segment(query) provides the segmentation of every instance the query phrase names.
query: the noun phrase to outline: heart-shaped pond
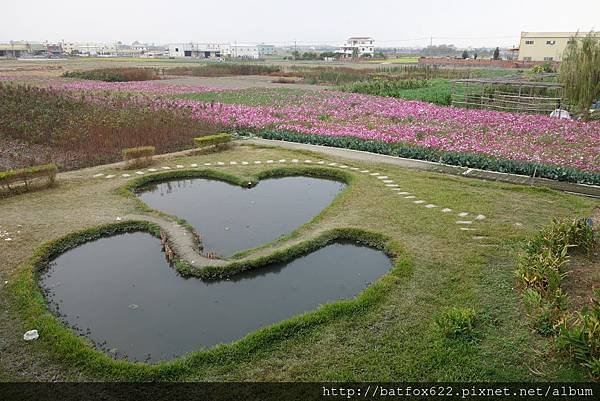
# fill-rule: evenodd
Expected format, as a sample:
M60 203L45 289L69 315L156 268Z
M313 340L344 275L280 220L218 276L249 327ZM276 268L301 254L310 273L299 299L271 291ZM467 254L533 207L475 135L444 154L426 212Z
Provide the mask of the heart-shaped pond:
M63 322L91 340L100 348L116 357L140 361L154 362L178 356L200 348L233 341L261 327L313 309L326 302L354 297L363 289L391 268L391 261L382 252L348 243L335 243L288 263L276 264L239 274L228 280L205 282L198 279L184 279L166 264L158 239L144 233L130 233L97 240L70 250L56 258L40 276L40 283L51 308Z
M258 246L272 241L292 231L315 216L332 201L339 192L345 188L345 184L336 181L306 177L286 177L261 181L254 187L249 189L219 181L204 179L192 179L169 181L149 186L138 192L139 198L152 208L186 219L201 234L204 249L222 256L229 256L238 251Z

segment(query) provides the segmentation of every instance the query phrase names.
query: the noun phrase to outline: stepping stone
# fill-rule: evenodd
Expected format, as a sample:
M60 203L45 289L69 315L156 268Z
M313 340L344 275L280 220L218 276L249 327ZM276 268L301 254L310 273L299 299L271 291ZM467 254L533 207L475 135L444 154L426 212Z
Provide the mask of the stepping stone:
M223 166L221 165L225 165L225 163L220 161L218 161L217 164L218 165Z
M434 204L428 204L424 206L427 208L434 208L438 207Z
M386 187L397 187L400 185L396 184L386 184Z
M192 168L198 167L198 164L194 163L189 165L191 166L189 167L194 167Z
M259 161L254 161L254 164L260 164L263 162Z
M414 199L417 197L413 195L409 195L411 196L405 196L405 199Z
M359 172L364 173L369 173L369 170L362 170Z
M250 162L242 161L241 164L244 165L248 165L249 163Z
M310 160L304 160L304 163L312 163L312 161Z
M477 240L484 240L488 238L489 237L483 236L473 236L472 239Z
M351 170L356 171L360 169L356 167L350 167Z
M480 221L486 219L486 216L484 215L480 214L476 216L475 219Z
M456 221L456 224L460 224L464 225L471 224L474 222L472 221Z
M285 163L286 161L286 159L280 159L279 162L281 163Z
M427 202L423 200L414 200L416 201L412 201L416 204L421 204Z
M128 174L122 174L122 177L129 177L132 175Z
M319 161L320 162L316 163L322 165L326 163L323 161Z
M377 176L381 174L376 172L374 173L369 174L372 176Z
M204 163L205 166L210 166L213 164L211 163Z
M93 174L93 178L97 178L105 175L103 174L105 173L99 173L94 175Z
M144 175L144 172L140 171L138 171L134 174L140 175Z
M465 231L476 231L474 230L476 229L472 228L461 227L460 230Z
M376 178L381 179L386 179L389 177L387 176L379 176Z
M410 195L410 193L408 192L398 192L398 195ZM394 190L396 190L395 188Z
M115 175L108 175L104 178L110 179L115 177Z
M335 166L338 164L336 163L330 163L327 165L331 166Z
M291 162L293 163L297 163L300 161L297 159L292 159Z
M275 161L271 160L267 160L266 162L267 164L271 164Z
M230 163L228 164L233 165L237 165L237 162L235 161L230 161Z
M391 180L382 180L383 183L392 183L395 181Z
M151 172L155 172L158 170L154 168L149 168L148 171Z
M345 165L341 165L338 167L343 168L347 168L349 167Z
M401 188L392 188L393 191L401 191Z
M184 166L182 165L176 165L176 168L184 168Z
M470 214L467 212L461 212L459 213L458 214L459 217L464 217Z
M445 213L452 212L452 209L448 208L445 208L441 210L444 214Z

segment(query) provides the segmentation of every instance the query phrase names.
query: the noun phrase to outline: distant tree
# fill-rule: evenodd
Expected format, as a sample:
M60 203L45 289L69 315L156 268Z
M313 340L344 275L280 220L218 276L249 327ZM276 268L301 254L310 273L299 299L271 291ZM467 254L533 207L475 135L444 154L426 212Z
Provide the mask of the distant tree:
M495 60L499 60L500 58L500 51L499 47L496 47L496 48L493 53L493 59Z
M292 52L293 59L296 60L296 59L300 59L300 52L296 50Z
M464 50L462 54L462 58L465 59L469 58L469 55L467 50Z
M478 54L479 53L475 52L473 58L476 59L478 58Z
M589 110L594 102L600 98L600 35L591 31L581 40L572 37L563 55L563 60L559 70L559 80L565 87L565 94L568 99L581 110L583 120L589 120Z

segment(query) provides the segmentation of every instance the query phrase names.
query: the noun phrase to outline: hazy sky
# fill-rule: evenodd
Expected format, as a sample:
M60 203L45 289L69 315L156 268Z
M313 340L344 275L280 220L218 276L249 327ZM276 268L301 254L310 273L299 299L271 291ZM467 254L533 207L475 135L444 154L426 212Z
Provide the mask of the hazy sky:
M326 44L337 45L348 37L354 35L374 37L378 46L418 46L428 44L432 36L434 44L451 43L461 46L477 46L516 45L521 31L580 31L600 30L600 0L452 0L303 0L299 1L267 0L225 0L209 1L187 0L106 0L98 1L72 0L3 0L0 22L0 43L10 40L92 42L137 41L153 43L196 42L234 42L244 43L265 42L277 45L292 44L295 39L298 44Z

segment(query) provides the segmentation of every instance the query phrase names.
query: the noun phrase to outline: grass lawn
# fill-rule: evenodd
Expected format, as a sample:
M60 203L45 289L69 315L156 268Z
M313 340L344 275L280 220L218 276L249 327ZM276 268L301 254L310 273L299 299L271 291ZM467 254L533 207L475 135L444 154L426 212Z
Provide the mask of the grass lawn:
M0 379L59 380L107 379L138 380L150 379L189 380L366 380L389 381L409 380L536 381L587 380L586 373L573 362L553 352L551 341L532 332L514 286L515 253L526 236L540 229L555 216L586 216L598 202L552 191L414 171L385 165L368 165L351 162L351 166L388 176L408 192L439 207L430 209L405 198L369 174L345 170L354 177L351 183L315 220L302 226L289 238L250 252L266 253L328 229L351 227L383 234L400 247L406 264L402 274L394 271L380 279L366 292L379 295L376 301L352 313L340 313L286 332L281 325L250 335L240 341L154 366L114 362L77 341L61 344L41 329L39 341L24 342L21 335L43 321L57 322L45 311L34 311L26 305L42 300L17 297L29 294L23 278L28 276L26 262L40 245L78 230L115 222L116 217L144 213L136 200L117 191L137 176L121 177L123 171L105 166L59 174L57 187L0 199L0 229L10 233L12 241L0 241L0 345ZM210 167L249 181L275 166L263 162L269 159L306 159L345 162L309 153L267 147L239 146L218 154L160 159L154 167L211 163L236 160L239 164ZM478 315L474 340L446 340L435 323L436 316L451 307L473 307ZM462 231L456 221L467 219L456 215L461 211L488 216L483 220L473 222L474 231ZM97 173L116 174L113 179L91 177ZM442 213L441 208L452 208L450 213ZM63 352L71 346L74 353Z

